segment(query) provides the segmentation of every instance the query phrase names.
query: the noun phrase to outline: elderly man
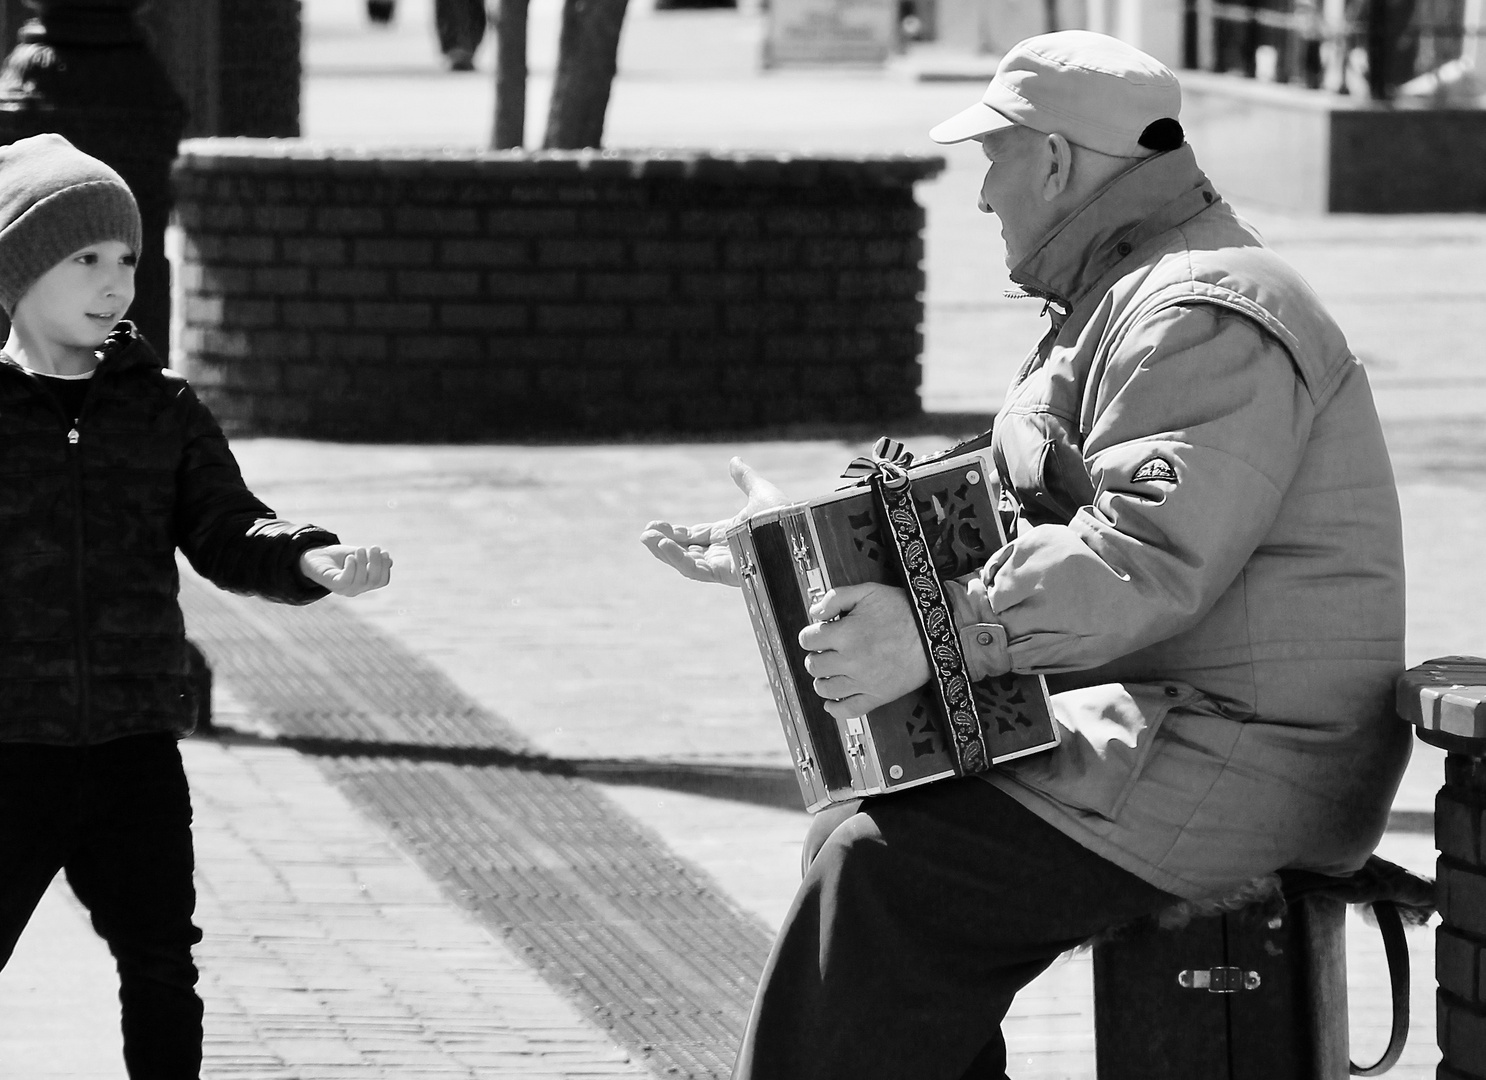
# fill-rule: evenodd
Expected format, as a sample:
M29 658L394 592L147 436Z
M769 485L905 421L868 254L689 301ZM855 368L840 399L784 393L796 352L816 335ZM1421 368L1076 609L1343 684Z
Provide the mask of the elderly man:
M1046 302L1052 326L1018 371L995 423L992 457L1017 513L1015 536L978 574L946 584L971 673L1045 673L1065 738L1057 751L1019 760L984 777L949 780L819 815L808 843L814 857L768 963L735 1073L738 1080L945 1080L1006 1076L1000 1025L1014 995L1063 951L1104 930L1182 900L1222 899L1286 866L1342 875L1358 867L1378 841L1411 741L1388 707L1391 684L1402 667L1403 589L1400 516L1390 465L1364 371L1311 289L1237 218L1201 172L1179 126L1180 91L1173 73L1149 56L1106 36L1075 30L1025 40L1007 53L983 99L930 132L941 143L976 140L989 162L979 205L1000 218L1012 280ZM927 681L928 667L902 592L871 584L829 593L800 637L817 690L837 716L858 715ZM654 554L693 578L732 580L720 522L687 528L655 523L643 538ZM733 473L755 511L780 495L736 460Z

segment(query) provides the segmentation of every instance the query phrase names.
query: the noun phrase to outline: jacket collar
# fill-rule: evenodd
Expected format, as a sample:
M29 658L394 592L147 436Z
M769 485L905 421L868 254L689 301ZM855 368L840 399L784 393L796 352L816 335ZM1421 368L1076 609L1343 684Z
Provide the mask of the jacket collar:
M1110 270L1149 240L1180 225L1220 199L1198 166L1190 146L1151 157L1123 173L1095 193L1048 233L1038 246L1011 271L1010 278L1030 294L1072 309Z
M132 322L126 320L120 322L99 348L100 360L97 371L106 367L111 372L134 366L145 365L163 368L163 363L153 351ZM0 364L21 371L20 365L7 354L0 352Z

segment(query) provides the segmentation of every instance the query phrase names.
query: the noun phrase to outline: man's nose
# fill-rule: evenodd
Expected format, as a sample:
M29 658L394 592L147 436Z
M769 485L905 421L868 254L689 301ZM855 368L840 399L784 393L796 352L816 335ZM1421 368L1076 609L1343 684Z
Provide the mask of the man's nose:
M977 206L980 212L988 214L994 213L994 210L982 194L977 201Z

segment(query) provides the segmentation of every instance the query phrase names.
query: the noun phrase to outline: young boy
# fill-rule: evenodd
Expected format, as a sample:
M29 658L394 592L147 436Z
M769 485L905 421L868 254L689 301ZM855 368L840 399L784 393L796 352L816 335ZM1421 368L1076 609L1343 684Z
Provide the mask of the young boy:
M0 303L12 322L0 362L0 969L50 882L60 868L118 962L125 1065L135 1080L197 1080L201 1061L203 1006L195 991L191 806L176 740L190 730L195 708L190 696L175 550L179 547L197 571L224 589L305 605L331 591L348 596L387 585L392 561L380 548L346 548L328 531L278 520L246 487L220 428L183 379L166 369L124 316L130 305L142 227L135 201L118 173L54 135L39 135L0 149Z

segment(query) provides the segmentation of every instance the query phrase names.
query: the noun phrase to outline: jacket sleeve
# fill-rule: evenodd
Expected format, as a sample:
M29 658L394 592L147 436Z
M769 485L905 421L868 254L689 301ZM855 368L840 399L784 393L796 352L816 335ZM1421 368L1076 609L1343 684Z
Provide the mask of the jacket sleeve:
M1045 524L1024 531L996 554L979 575L963 579L948 589L972 669L1047 673L1094 668L1196 625L1234 580L1271 527L1306 447L1315 408L1284 347L1248 319L1215 306L1165 308L1134 325L1086 390L1084 460L1095 492L1091 504L1080 508L1067 525ZM1006 644L990 643L999 656L980 655L978 625L1004 626Z
M225 590L261 596L277 602L305 605L327 594L326 590L305 578L297 568L301 554L308 549L340 542L334 533L312 526L302 526L281 520L248 490L238 465L218 424L188 385L182 384L175 406L184 413L185 443L176 478L175 525L178 546L198 573Z

